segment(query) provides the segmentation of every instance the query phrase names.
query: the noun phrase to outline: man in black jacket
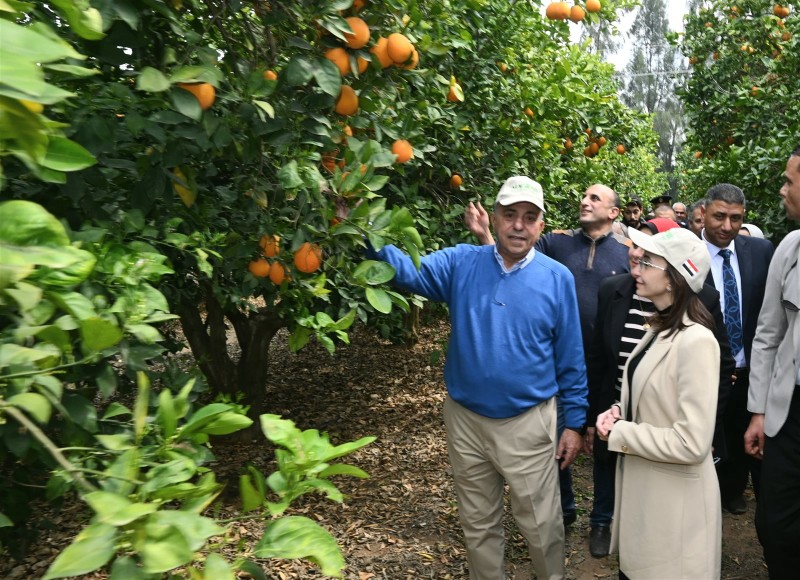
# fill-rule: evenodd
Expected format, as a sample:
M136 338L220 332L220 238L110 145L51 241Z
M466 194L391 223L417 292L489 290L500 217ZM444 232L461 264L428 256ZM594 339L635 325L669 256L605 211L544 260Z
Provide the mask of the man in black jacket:
M601 285L598 294L598 312L593 334L587 349L586 356L589 391L589 409L586 420L591 426L591 419L607 409L620 398L622 371L628 357L645 333L648 318L656 310L650 301L635 294L635 280L630 274L608 277ZM713 443L714 455L717 460L725 457L727 453L722 425L722 418L731 387L734 368L719 302L719 294L713 286L706 285L698 296L715 319L715 335L719 343L721 357L717 419ZM594 501L593 512L613 514L615 465L616 455L608 451L607 444L595 436L595 430L591 427L585 436L586 450L594 455ZM610 530L601 526L593 526L590 541L590 551L595 558L609 554L606 538L610 538ZM633 265L637 262L644 251L634 247L628 252Z

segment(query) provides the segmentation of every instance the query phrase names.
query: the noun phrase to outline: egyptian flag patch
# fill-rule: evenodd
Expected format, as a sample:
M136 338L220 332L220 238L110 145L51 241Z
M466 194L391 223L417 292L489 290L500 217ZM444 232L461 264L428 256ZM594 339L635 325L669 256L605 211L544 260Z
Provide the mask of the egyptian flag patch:
M695 264L688 258L682 265L683 269L687 271L690 277L694 277L699 271Z

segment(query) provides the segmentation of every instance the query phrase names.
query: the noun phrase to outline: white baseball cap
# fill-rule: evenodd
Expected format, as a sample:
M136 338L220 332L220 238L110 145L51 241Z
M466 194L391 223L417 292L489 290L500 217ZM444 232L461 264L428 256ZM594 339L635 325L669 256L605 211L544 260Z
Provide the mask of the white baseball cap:
M632 228L629 229L629 235L632 242L650 254L661 256L681 274L696 294L702 289L710 269L710 256L705 242L688 229L678 227L650 236Z
M537 182L525 176L514 176L507 179L502 185L496 198L495 203L503 206L507 206L522 202L528 202L533 204L542 211L544 211L543 192L541 185Z

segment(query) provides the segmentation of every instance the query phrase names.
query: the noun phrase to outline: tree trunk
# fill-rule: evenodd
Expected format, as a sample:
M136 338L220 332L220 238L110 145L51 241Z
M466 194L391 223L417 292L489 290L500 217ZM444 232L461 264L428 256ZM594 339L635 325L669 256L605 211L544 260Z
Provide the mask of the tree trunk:
M242 403L250 406L249 416L256 421L260 415L268 410L266 391L269 362L269 346L277 331L286 326L286 322L268 308L264 307L248 314L238 310L225 311L208 287L205 293L206 301L202 304L181 302L176 309L182 323L184 333L198 365L205 376L212 391L234 397L240 392L243 396ZM237 348L229 349L229 341L238 345L239 357L232 356L231 349L236 354ZM227 331L232 327L234 331L232 338ZM201 311L205 306L205 318Z

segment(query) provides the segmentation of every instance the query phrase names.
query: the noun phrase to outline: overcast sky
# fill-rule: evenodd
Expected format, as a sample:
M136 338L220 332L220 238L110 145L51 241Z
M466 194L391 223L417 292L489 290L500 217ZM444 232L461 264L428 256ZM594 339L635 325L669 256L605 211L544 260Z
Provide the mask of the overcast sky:
M687 4L686 0L667 0L666 6L670 27L673 31L683 31L683 16L687 10ZM623 48L620 53L609 58L609 61L613 63L618 70L623 70L632 51ZM619 24L620 33L624 36L632 25L638 11L638 9L626 15L621 20Z

